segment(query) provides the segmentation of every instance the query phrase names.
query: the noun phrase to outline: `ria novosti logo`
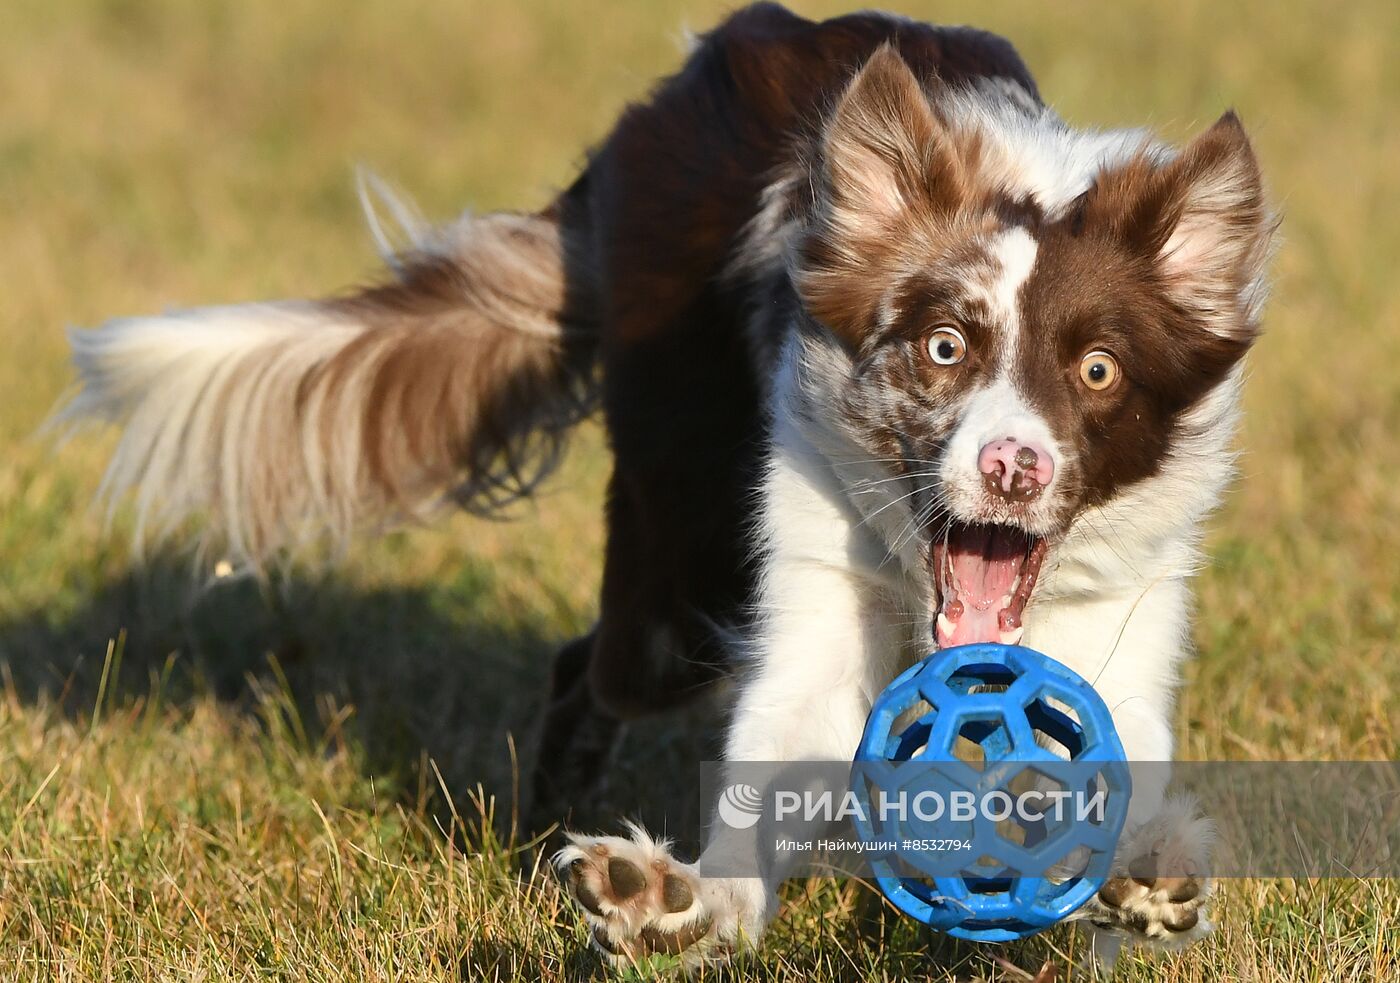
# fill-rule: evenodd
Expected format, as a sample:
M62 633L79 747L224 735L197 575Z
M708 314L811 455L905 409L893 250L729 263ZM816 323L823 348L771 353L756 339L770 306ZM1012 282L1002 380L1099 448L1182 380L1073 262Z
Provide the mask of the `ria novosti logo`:
M758 789L751 785L741 782L728 785L718 799L717 809L720 819L731 828L739 830L749 829L757 824L762 814L763 799Z
M1108 800L1106 791L1032 789L1015 794L999 788L980 793L962 789L925 789L914 793L902 788L890 793L879 789L872 802L865 802L854 792L775 790L773 820L779 824L786 820L830 823L844 820L881 821L914 819L920 822L968 823L982 818L997 823L1012 820L1032 824L1046 821L1103 824ZM743 830L755 827L764 812L764 797L754 785L738 781L726 787L717 802L718 817L732 829Z
M1046 870L1118 833L1108 827L1110 788L1102 775L1104 762L1039 763L1029 767L948 768L922 761L859 764L837 761L769 762L704 762L701 797L713 802L710 833L714 838L705 851L705 876L753 877L779 855L798 855L802 860L821 854L823 863L852 871L874 871L879 864L905 863L929 876L957 876L974 858L991 857L1004 864L1015 863L1021 877L1043 876ZM1050 843L1044 864L1033 851Z

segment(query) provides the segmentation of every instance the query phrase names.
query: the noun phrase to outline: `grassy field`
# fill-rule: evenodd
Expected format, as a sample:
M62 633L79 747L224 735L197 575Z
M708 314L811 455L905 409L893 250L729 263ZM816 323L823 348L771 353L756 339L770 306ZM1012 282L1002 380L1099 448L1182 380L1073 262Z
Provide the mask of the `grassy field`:
M551 648L590 623L599 572L599 504L607 463L596 427L584 430L562 476L511 525L453 517L368 544L334 571L291 574L268 590L226 581L197 591L178 551L133 564L120 516L110 533L89 507L110 436L83 437L56 451L32 434L71 381L61 329L168 306L318 292L370 276L375 260L353 196L352 165L364 161L419 196L427 213L543 203L625 102L678 62L680 28L709 26L719 3L413 0L371 5L305 0L12 0L0 6L0 862L0 977L7 979L575 979L594 972L581 927L510 822ZM909 14L995 28L1017 43L1052 101L1076 124L1148 124L1181 139L1234 104L1250 127L1286 223L1267 335L1253 357L1239 486L1212 528L1213 563L1200 581L1196 660L1176 718L1184 757L1397 759L1400 749L1400 291L1394 269L1400 255L1400 6L1385 0L1243 7L1199 1L1081 4L892 3ZM1217 935L1178 958L1128 960L1123 980L1400 980L1400 883L1231 881L1223 887ZM977 950L949 946L881 918L859 884L798 883L771 945L738 979L1026 979ZM706 708L630 732L619 779L593 807L599 816L685 814L682 767L712 750L715 713ZM1003 951L1026 970L1073 953L1077 939L1065 930ZM798 5L812 15L842 8L816 1Z

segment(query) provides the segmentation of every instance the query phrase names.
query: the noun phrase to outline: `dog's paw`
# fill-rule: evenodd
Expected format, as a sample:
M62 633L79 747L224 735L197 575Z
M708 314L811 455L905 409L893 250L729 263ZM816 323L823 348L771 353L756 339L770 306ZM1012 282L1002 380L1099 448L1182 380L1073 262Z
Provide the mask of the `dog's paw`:
M680 956L687 965L714 955L718 946L713 918L701 899L701 884L693 866L681 863L670 856L669 843L654 840L638 827L631 826L631 838L569 835L567 845L556 854L554 862L570 895L578 902L590 931L591 942L607 962L615 966L625 966L655 956Z
M1214 837L1214 823L1199 814L1194 803L1188 800L1169 801L1158 816L1129 833L1119 845L1114 877L1108 879L1085 910L1085 916L1098 927L1128 937L1131 941L1172 948L1197 940L1212 931L1205 911L1214 887L1206 873Z

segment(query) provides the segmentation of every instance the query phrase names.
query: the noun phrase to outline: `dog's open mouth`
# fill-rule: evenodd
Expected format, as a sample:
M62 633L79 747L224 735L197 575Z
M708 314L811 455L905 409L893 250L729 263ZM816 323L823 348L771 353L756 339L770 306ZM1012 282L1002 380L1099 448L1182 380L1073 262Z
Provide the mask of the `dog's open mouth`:
M1018 643L1023 633L1022 616L1037 579L1046 549L1045 541L1013 526L951 522L935 538L932 555L938 610L934 634L940 648L980 642Z

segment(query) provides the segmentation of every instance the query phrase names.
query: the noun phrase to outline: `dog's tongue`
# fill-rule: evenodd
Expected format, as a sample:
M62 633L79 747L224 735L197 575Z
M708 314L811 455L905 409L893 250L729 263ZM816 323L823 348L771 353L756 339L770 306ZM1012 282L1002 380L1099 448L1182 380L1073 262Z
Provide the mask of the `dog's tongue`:
M942 603L936 626L937 641L941 647L981 642L1016 642L1020 634L1019 624L1009 630L1003 628L1001 614L1012 606L1012 595L1027 556L1028 539L1016 530L992 526L959 527L950 534L942 551L940 580Z

